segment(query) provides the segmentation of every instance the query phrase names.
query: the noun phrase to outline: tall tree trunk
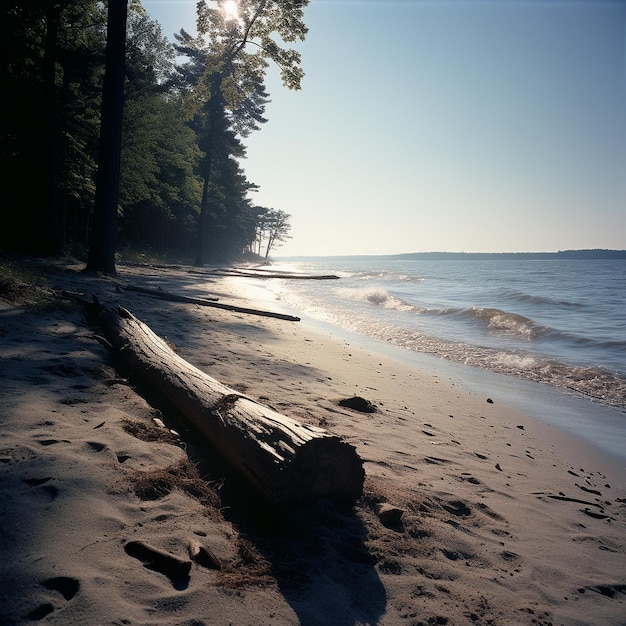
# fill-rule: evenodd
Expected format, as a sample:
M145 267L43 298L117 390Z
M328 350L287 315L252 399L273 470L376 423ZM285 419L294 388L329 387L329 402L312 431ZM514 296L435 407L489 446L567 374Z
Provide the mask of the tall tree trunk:
M44 84L46 107L46 122L47 142L46 167L47 191L45 217L43 221L44 230L43 237L43 247L46 252L55 253L61 253L63 245L63 239L60 228L58 197L58 168L57 139L58 135L57 124L56 71L56 58L58 34L61 11L61 7L55 2L51 2L48 7L46 19L46 34L44 58Z
M82 240L82 233L76 229L83 212L71 208L80 206L78 200L70 198L67 194L57 194L57 203L56 218L59 223L57 244L61 253L67 245L68 238L74 240ZM68 128L68 105L70 101L70 72L66 64L61 68L62 74L61 87L59 101L59 107L58 128ZM57 148L56 152L57 174L58 179L63 180L68 166L67 148L68 144L67 138L57 131L56 140ZM89 242L85 240L86 247ZM70 216L68 221L68 211Z
M108 7L106 62L103 91L100 136L99 158L93 220L86 271L100 272L115 274L115 249L117 237L117 214L119 194L121 142L124 93L127 4L128 0L109 0Z
M211 149L209 148L205 158L206 162L203 189L198 226L198 232L196 252L195 265L202 266L206 261L208 230L208 198L211 168Z
M207 120L206 135L201 147L205 154L204 163L204 181L198 226L198 235L196 244L195 265L200 266L207 262L209 219L209 194L211 178L213 172L214 158L217 148L216 143L219 139L219 132L225 130L224 121L224 105L220 90L221 76L217 74L212 77L211 90L212 95L207 112Z

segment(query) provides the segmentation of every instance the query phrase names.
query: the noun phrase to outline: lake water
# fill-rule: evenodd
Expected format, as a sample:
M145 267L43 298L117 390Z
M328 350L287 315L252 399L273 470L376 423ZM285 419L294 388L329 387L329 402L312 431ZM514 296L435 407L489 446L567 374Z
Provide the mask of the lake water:
M543 383L555 389L593 399L596 405L615 408L626 425L626 306L626 260L504 259L473 260L396 260L383 257L322 257L297 260L279 259L271 269L320 274L336 274L340 280L271 280L262 282L284 309L309 320L376 340L410 353L435 355L449 361L528 381Z

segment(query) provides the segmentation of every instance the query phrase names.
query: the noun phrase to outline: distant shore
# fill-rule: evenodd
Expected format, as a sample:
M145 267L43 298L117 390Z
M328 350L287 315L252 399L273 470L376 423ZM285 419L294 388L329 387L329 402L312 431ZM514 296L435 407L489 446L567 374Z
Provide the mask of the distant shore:
M340 258L365 258L370 257L379 259L400 260L513 260L521 259L526 260L573 260L582 259L586 260L601 259L626 259L626 250L586 249L581 250L569 250L554 252L511 252L491 253L469 252L419 252L382 255L345 255ZM289 256L281 257L277 255L278 260L301 260L311 258L336 258L342 255L330 255L322 257L312 255L300 256Z

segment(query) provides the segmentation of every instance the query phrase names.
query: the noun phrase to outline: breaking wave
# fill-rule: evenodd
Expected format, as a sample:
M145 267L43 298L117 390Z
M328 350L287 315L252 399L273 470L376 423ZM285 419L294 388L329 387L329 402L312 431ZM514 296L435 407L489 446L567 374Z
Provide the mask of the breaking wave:
M420 309L382 289L363 287L365 288L356 287L352 288L338 288L334 290L335 294L343 300L351 302L367 304L388 309L393 309L407 312L411 311L420 312Z
M310 266L320 271L338 273L343 279L332 285L311 280L276 287L276 294L282 302L293 310L317 320L408 350L435 355L459 363L575 391L626 410L626 328L623 316L626 272L584 264L549 265L550 273L540 275L538 265L529 262L521 272L519 265L467 263L396 264L361 260L350 263L340 259L337 264Z
M519 314L508 312L494 308L486 308L470 307L460 311L456 311L451 314L459 317L477 321L485 325L490 332L503 333L503 334L532 339L549 330L547 327L539 325L531 319Z
M455 308L437 309L417 306L393 295L386 290L374 288L339 288L335 290L336 295L343 300L409 313L437 316L446 316L478 322L486 327L489 332L498 333L529 339L533 339L543 333L551 331L548 327L542 326L525 316L493 308L487 308L471 307L463 309Z
M600 367L572 365L531 352L502 350L482 345L476 345L427 335L410 329L374 323L370 320L352 317L337 321L347 330L374 338L407 350L439 356L454 362L557 387L573 391L611 405L626 409L626 380L614 372Z

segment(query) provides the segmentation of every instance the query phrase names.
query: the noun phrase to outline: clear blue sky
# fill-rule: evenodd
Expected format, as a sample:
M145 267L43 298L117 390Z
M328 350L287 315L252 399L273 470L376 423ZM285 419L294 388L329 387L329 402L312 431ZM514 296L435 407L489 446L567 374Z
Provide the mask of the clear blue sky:
M276 250L276 255L379 254L421 251L551 251L576 248L626 248L626 2L622 0L557 1L313 0L304 12L309 31L306 42L298 45L306 75L300 93L282 88L277 71L271 70L266 83L272 99L266 110L267 124L246 140L248 158L241 162L249 180L261 186L253 202L291 214L292 239ZM195 31L195 2L191 0L143 0L143 5L169 36L183 28Z

